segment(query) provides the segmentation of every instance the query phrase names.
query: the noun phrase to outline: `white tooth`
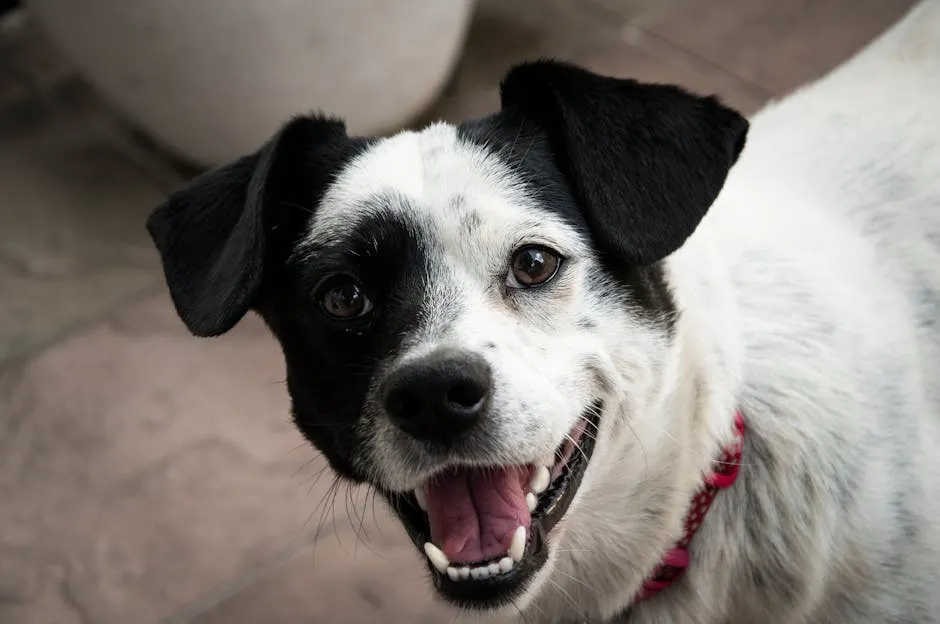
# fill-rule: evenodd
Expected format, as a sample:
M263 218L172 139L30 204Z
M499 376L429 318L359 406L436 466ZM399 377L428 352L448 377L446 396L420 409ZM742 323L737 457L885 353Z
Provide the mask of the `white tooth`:
M476 579L484 579L489 578L490 574L488 567L474 567L470 571L471 578Z
M417 501L419 506L423 511L427 512L427 501L423 486L414 489L414 495Z
M465 566L457 570L460 580L467 580L470 576L470 568Z
M536 495L530 492L526 496L526 502L530 513L534 511L537 506L537 499Z
M544 466L539 466L532 476L529 484L531 491L536 494L540 494L548 487L550 480L550 469Z
M513 559L507 556L502 558L498 563L499 568L500 572L505 573L511 570L514 564Z
M500 572L500 567L498 563L491 563L488 567L488 569L490 576L495 576L499 574Z
M521 561L524 553L526 540L526 530L524 526L519 526L513 535L510 547L507 554L515 563Z
M445 554L440 549L430 542L426 542L424 545L424 549L427 556L434 567L441 573L445 573L448 566L449 566L449 562Z
M460 580L459 570L449 565L446 570L447 575L452 581L456 581Z

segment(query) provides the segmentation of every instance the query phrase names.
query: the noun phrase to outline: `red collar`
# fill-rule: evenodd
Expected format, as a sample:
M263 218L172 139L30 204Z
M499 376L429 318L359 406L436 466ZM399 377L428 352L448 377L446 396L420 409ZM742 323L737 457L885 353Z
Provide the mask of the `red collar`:
M739 472L745 428L743 416L738 411L735 415L734 428L735 438L723 450L722 455L716 460L714 472L706 476L703 486L692 499L691 505L685 520L685 534L665 555L651 577L645 582L635 602L654 596L671 585L681 577L690 562L688 546L695 535L718 492L731 486L735 481Z

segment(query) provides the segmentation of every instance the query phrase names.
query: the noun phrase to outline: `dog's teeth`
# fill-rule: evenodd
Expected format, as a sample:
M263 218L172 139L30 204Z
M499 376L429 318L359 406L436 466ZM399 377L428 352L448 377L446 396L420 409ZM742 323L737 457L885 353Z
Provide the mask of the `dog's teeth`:
M486 579L490 577L490 571L488 567L485 566L481 567L475 567L470 570L470 577L476 580L481 579Z
M449 565L449 562L446 556L440 549L430 542L425 542L424 547L425 552L432 565L441 573L445 573Z
M423 486L418 486L420 487L414 489L414 495L420 508L426 512L427 510L427 501Z
M511 543L507 554L513 561L517 563L521 561L524 553L526 540L526 530L524 526L519 526L513 535Z
M446 574L452 581L456 582L466 580L471 578L475 580L486 579L508 572L512 569L515 563L511 557L505 556L497 562L492 562L488 564L471 568L466 566L462 567L446 566ZM432 543L431 547L438 550Z
M537 505L537 499L536 495L530 492L526 496L526 502L530 513L534 511Z
M530 480L529 486L532 492L536 494L541 494L548 486L550 482L550 469L544 466L540 466L535 471Z

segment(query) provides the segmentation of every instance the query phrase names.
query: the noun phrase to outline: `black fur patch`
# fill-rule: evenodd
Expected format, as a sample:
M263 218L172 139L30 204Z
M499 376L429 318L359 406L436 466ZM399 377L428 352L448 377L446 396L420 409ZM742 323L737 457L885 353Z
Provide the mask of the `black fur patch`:
M365 476L355 472L353 458L361 447L357 424L374 377L426 323L428 300L428 239L417 226L406 219L406 211L373 209L333 244L313 248L290 263L288 287L273 293L261 310L262 315L282 344L288 368L288 388L292 398L294 420L300 430L326 455L334 469L350 479L361 480ZM359 281L374 306L372 312L359 320L338 322L330 319L320 312L317 303L317 286L332 275L348 275ZM393 196L374 198L378 205L406 200Z
M150 218L147 225L163 258L165 276L179 314L194 334L205 336L223 333L236 324L250 308L258 311L280 341L287 363L287 381L297 427L325 454L339 474L358 480L351 459L360 446L354 427L380 356L389 357L397 351L401 338L413 333L425 317L427 243L413 224L402 221L400 210L383 210L384 205L405 200L396 196L375 197L367 218L352 225L333 246L306 249L293 257L321 198L336 174L372 141L347 137L341 122L316 117L292 120L266 147L231 164L205 174L174 194ZM348 274L360 280L375 306L375 314L343 324L331 321L320 311L315 292L322 280L333 274Z

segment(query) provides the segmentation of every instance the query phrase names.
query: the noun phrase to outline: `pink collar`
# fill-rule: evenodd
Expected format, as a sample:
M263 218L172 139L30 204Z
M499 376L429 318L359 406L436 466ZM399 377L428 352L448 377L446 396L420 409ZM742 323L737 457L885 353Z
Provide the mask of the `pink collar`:
M685 534L665 555L650 578L645 583L635 602L650 598L671 585L681 577L690 562L688 547L705 517L715 497L720 490L728 488L735 482L739 472L745 428L742 414L738 411L735 415L734 439L724 448L721 456L715 463L715 471L706 476L703 486L693 498L690 508L685 520Z

